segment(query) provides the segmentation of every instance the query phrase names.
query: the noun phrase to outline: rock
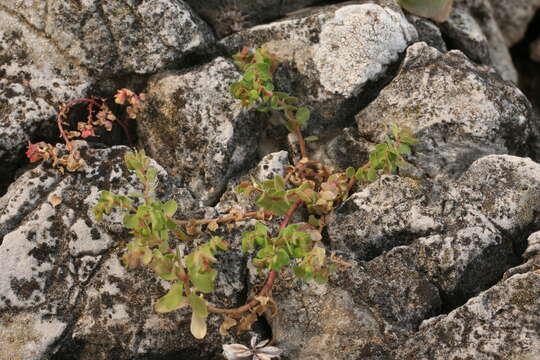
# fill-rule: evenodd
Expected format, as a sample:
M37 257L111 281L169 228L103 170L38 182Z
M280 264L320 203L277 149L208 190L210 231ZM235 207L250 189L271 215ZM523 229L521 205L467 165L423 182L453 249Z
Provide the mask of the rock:
M461 52L453 51L443 54L423 43L417 43L408 48L406 57L398 75L380 94L373 102L355 117L360 135L371 143L381 142L386 134L386 127L393 123L403 127L410 127L420 142L414 149L414 154L409 159L416 166L424 170L427 176L434 178L457 177L475 160L484 155L502 153L526 153L533 125L530 121L531 105L525 96L514 86L501 80L495 73L486 71L470 62Z
M465 300L488 288L497 282L503 274L515 261L511 240L504 237L488 219L466 206L455 210L457 215L454 220L455 224L448 224L448 229L440 234L417 239L412 245L417 251L417 264L433 283L437 284L446 305L452 307L462 304Z
M527 230L540 228L539 208L540 204L540 165L530 159L504 155L491 155L474 162L460 180L461 186L458 191L464 202L476 205L480 211L501 229L515 236L524 233L531 233ZM516 246L524 250L524 245L519 245L516 238Z
M540 0L518 0L506 1L490 0L496 21L506 41L507 46L510 47L514 45L524 38L526 32L529 25L538 9L540 9Z
M289 284L277 285L273 295L280 305L280 314L271 321L274 336L277 342L286 352L288 359L388 359L392 342L416 328L421 321L439 313L441 304L437 289L414 267L414 251L406 247L399 247L376 259L367 263L359 263L352 261L353 266L335 274L326 285L307 284L294 280Z
M534 61L540 63L540 37L534 41L530 46L530 59Z
M408 244L418 237L439 231L442 226L443 220L437 209L430 207L431 201L430 196L437 190L408 178L402 178L395 176L384 176L361 191L354 194L341 206L334 211L328 218L328 233L333 249L338 249L344 251L351 251L361 260L369 260L394 247Z
M207 205L215 202L224 190L230 177L254 161L257 153L260 130L250 113L241 109L240 104L232 98L229 92L230 83L239 80L239 74L232 62L223 58L217 58L210 63L186 72L168 72L156 75L150 81L147 93L147 100L141 114L138 129L140 138L150 155L166 168L170 174L177 177L199 199L203 200Z
M531 360L540 357L540 323L538 319L538 309L540 305L540 272L530 272L525 274L516 275L473 298L463 306L453 311L446 316L442 316L426 322L405 344L396 350L395 358L401 360L426 359L443 359L455 360L467 358L482 360L495 359L514 359Z
M338 130L336 134L329 134L315 143L315 147L308 144L310 152L310 157L330 167L344 170L350 166L357 168L362 166L369 161L369 153L371 149L369 145L361 141L356 127L347 127Z
M359 5L333 6L321 8L311 13L299 15L273 23L254 27L221 40L220 44L225 51L234 52L244 47L265 47L287 62L285 67L276 74L276 87L295 95L312 109L312 119L310 128L317 133L328 130L329 126L337 126L347 120L361 105L373 97L381 84L388 80L391 66L399 62L401 55L410 43L417 39L417 31L406 19L394 2L380 0Z
M288 156L288 152L284 151L273 153L267 155L260 161L255 170L255 178L258 181L263 181L270 180L277 176L285 177L287 173L286 174L286 169L290 164Z
M72 99L85 96L92 85L97 83L99 87L104 80L128 74L148 74L184 61L187 56L208 47L214 40L210 30L183 1L151 0L140 1L136 4L112 2L54 0L45 4L27 0L20 1L0 0L0 123L2 127L0 134L0 167L7 170L6 177L22 157L22 150L26 145L27 141L45 137L53 138L55 123L51 121L60 105Z
M514 66L503 32L499 27L492 8L500 6L498 3L492 7L488 0L464 0L457 2L448 20L441 26L443 34L449 39L450 46L463 52L473 60L481 64L489 65L494 67L503 79L517 83L518 77L517 71Z
M137 178L124 167L122 157L129 149L125 147L102 149L90 148L80 141L81 153L88 165L80 171L62 176L44 163L21 176L0 200L2 207L0 217L0 255L3 259L0 268L0 319L4 327L0 333L0 343L14 359L42 359L54 356L73 356L79 359L109 359L113 353L118 359L130 359L136 356L168 352L180 354L184 353L205 358L217 354L223 341L235 341L222 339L218 331L219 319L211 316L209 324L211 334L203 343L192 338L189 330L190 314L181 311L159 316L153 310L154 301L166 293L169 283L156 280L155 274L143 270L127 272L119 261L119 248L123 247L129 236L121 224L120 213L113 213L102 223L96 224L91 210L97 201L101 189L124 195L142 190ZM236 306L243 302L245 263L244 255L239 251L232 251L222 260L223 268L217 280L219 289L216 294L222 299L210 298L217 306ZM174 188L172 180L158 163L152 162L152 166L157 168L160 184L156 191L159 198L176 194L180 209L193 209L196 204L188 195ZM51 194L58 196L61 202L55 206L50 202Z
M429 46L433 47L442 52L447 52L447 46L445 41L442 36L440 28L431 20L421 17L417 16L407 13L406 16L408 21L413 25L414 25L418 33L418 41L427 43Z
M503 275L503 280L505 280L512 276L516 274L520 274L533 271L536 271L540 269L540 232L536 232L529 236L527 240L528 244L526 249L522 256L524 263L520 265L510 269Z
M194 10L214 28L216 35L220 38L245 29L255 25L274 20L287 13L317 3L317 0L222 0L209 0L202 2L198 0L185 0Z

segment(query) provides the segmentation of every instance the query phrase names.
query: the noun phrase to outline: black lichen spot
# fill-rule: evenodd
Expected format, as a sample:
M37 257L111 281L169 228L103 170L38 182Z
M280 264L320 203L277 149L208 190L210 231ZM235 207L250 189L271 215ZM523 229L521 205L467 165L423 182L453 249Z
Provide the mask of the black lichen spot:
M98 230L94 228L91 229L91 234L92 240L99 240L101 238L100 234Z
M40 265L44 262L50 261L49 260L49 259L54 250L54 248L53 248L48 245L44 243L40 243L29 251L28 255L33 256L37 261L38 259L38 264Z
M11 287L17 296L22 299L28 299L33 292L40 289L38 281L35 279L30 280L18 279L13 278L10 283Z

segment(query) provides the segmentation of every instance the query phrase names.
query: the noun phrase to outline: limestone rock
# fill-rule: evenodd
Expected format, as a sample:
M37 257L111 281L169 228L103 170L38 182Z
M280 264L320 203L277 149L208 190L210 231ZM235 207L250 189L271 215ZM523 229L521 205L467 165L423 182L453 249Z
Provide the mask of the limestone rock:
M51 120L60 105L72 99L85 96L90 86L106 79L128 74L148 74L182 61L188 56L209 46L214 41L209 27L199 19L183 1L153 0L123 2L113 1L83 1L53 0L46 2L0 0L0 125L0 167L6 171L0 176L8 176L22 156L22 150L28 141L36 138L53 137L55 124Z
M411 329L415 329L423 320L439 313L441 302L436 287L426 279L422 273L418 272L414 264L414 252L408 247L398 247L384 255L367 263L352 261L353 266L332 276L329 283L325 285L307 284L294 280L290 284L278 285L273 293L283 311L271 321L275 339L286 352L288 359L385 359L389 357L393 341L402 337Z
M198 14L212 26L216 34L220 38L250 27L256 25L274 20L288 13L319 2L316 0L207 0L203 1L197 0L185 0Z
M358 4L325 7L307 14L303 14L265 25L260 25L225 38L220 43L227 52L239 51L243 46L256 47L265 46L288 64L276 76L276 83L279 88L296 96L312 109L311 128L320 132L330 126L336 126L352 115L357 108L374 96L377 88L389 78L388 69L398 62L402 53L417 37L417 31L406 19L395 3L381 0Z
M395 176L386 176L366 187L361 191L354 194L341 206L328 217L328 234L334 249L351 250L361 260L369 260L394 247L408 244L418 237L439 231L444 223L441 214L435 209L431 207L431 195L437 190L423 185L409 178L402 178Z
M512 85L503 81L495 73L486 71L470 62L461 52L453 51L443 54L423 43L417 43L408 48L406 57L398 75L380 94L371 104L357 115L356 120L360 135L371 143L377 143L383 140L388 125L394 123L402 127L410 127L421 143L414 147L414 154L410 159L414 165L422 169L432 178L457 177L475 160L484 155L503 153L519 153L527 151L527 143L532 134L533 124L530 119L531 105L522 92Z
M220 350L222 340L217 330L219 323L218 317L210 317L209 324L212 334L202 343L193 339L189 332L190 314L182 311L161 316L153 311L154 302L166 293L169 283L156 280L155 274L148 271L126 271L119 259L122 246L130 236L123 227L121 215L116 212L107 217L103 223L96 223L91 210L97 201L101 189L124 195L143 190L133 173L128 171L123 162L123 155L130 150L125 147L101 149L87 147L84 142L79 142L81 153L88 165L80 171L63 176L44 163L21 176L0 200L2 207L0 217L2 233L0 240L0 255L3 259L0 268L0 318L3 327L0 331L0 345L9 351L13 359L45 359L55 354L59 356L75 356L80 359L109 359L113 353L118 359L129 359L140 355L170 352L195 354L201 358L213 356ZM238 306L243 300L245 260L241 251L232 251L222 260L223 268L217 280L219 289L216 294L223 300L209 299L219 306ZM180 193L162 167L152 161L152 166L157 168L160 182L156 195L160 198ZM193 209L195 201L189 197L177 198L180 209ZM62 201L55 206L49 200L52 193Z
M423 359L434 359L443 358L453 360L468 358L483 360L500 359L531 360L540 357L540 323L538 317L538 309L540 305L540 275L537 271L524 274L516 275L473 298L464 305L445 316L438 317L423 324L419 332L396 351L396 359L404 360Z
M459 181L463 185L458 191L464 202L477 205L480 211L501 229L511 234L517 235L530 229L540 228L539 208L540 204L540 165L529 159L506 155L491 155L474 162ZM524 249L524 243L517 247Z
M255 160L258 148L257 143L259 128L250 113L242 109L229 93L230 84L239 79L239 74L232 62L220 57L207 64L186 72L169 72L156 75L150 81L144 108L139 123L139 135L149 154L165 167L170 174L177 177L198 198L209 204L215 201L221 194L231 176Z

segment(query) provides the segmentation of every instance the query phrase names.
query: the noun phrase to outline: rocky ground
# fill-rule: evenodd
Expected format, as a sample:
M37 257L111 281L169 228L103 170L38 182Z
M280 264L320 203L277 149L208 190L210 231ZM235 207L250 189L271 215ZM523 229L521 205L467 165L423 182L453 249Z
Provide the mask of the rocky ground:
M221 359L221 344L249 341L250 335L272 336L286 359L447 360L540 360L540 77L540 35L539 0L457 0L449 20L440 24L404 13L394 0L323 1L307 0L86 0L0 1L0 359L36 359ZM220 336L218 316L209 318L209 335L202 341L190 336L190 313L183 310L164 315L153 312L153 305L169 286L148 271L127 271L119 260L129 235L117 215L97 224L91 211L102 189L125 195L141 187L122 162L128 143L119 130L81 146L87 167L64 176L47 164L29 165L23 155L28 141L57 141L54 117L61 104L73 98L92 95L110 96L122 86L148 93L136 126L137 143L153 158L160 177L159 198L177 200L182 217L217 216L233 205L247 206L229 190L248 174L263 179L280 172L296 155L293 140L260 113L241 109L227 88L241 76L229 57L244 46L257 47L264 45L285 60L276 75L277 87L294 95L312 110L312 120L303 133L320 137L308 149L313 157L337 168L362 167L375 143L382 139L390 122L409 127L420 141L409 158L411 166L358 190L331 216L323 243L353 265L320 285L285 279L276 285L272 295L279 305L280 316L259 322L249 334ZM242 304L254 283L244 254L234 250L221 262L216 303L229 307ZM238 241L239 230L230 235Z

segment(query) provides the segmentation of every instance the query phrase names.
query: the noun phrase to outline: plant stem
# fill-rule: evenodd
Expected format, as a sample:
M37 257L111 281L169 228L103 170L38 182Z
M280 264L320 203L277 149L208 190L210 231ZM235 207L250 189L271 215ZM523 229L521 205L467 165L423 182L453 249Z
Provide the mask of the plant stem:
M207 307L209 312L220 314L235 315L239 315L249 310L255 306L259 303L257 299L253 299L242 306L236 308L230 309L226 309L218 308L208 304ZM263 297L267 296L270 292L276 279L278 274L276 270L271 270L268 275L264 284L262 288L259 292L257 296L259 297ZM287 226L292 216L301 204L302 204L303 200L297 200L286 213L280 225L279 229L281 230Z
M183 225L181 226L190 225L202 225L209 224L214 222L219 223L223 223L242 220L246 218L254 218L259 220L263 220L270 217L274 216L274 214L268 211L261 212L262 211L250 212L242 214L228 216L219 218L207 219L178 220L171 217L167 217L178 225Z
M306 152L306 148L305 141L303 137L299 126L295 126L294 128L296 136L298 140L300 149L301 158L307 158Z

